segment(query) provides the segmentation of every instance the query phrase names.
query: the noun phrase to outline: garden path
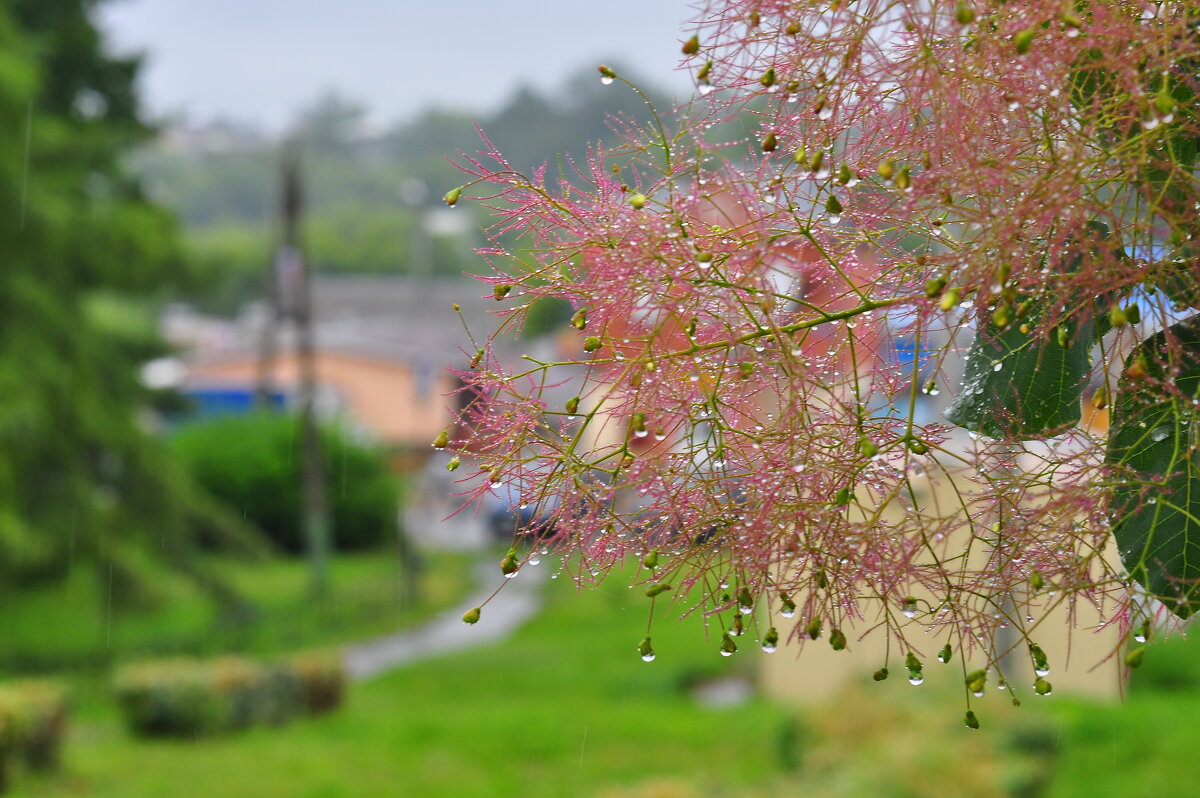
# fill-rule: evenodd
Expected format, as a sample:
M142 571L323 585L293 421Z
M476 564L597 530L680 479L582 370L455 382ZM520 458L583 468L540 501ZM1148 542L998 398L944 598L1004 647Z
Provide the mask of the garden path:
M345 649L344 657L345 667L351 679L358 680L366 679L409 662L505 639L536 613L540 606L540 586L548 579L548 567L526 565L486 604L480 621L474 625L466 625L461 616L470 609L482 605L500 584L500 573L491 560L476 565L476 578L480 587L458 605L419 627L353 644Z

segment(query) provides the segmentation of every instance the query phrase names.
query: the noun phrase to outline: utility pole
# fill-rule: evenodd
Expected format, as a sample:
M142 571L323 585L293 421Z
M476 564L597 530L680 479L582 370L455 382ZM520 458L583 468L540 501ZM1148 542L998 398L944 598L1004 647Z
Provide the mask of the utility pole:
M278 291L295 322L299 383L303 513L304 534L311 570L311 588L315 595L322 595L327 588L331 527L326 477L315 404L317 385L310 276L304 258L300 232L303 202L299 159L295 145L286 145L282 162L282 189L281 196L282 240L276 263Z

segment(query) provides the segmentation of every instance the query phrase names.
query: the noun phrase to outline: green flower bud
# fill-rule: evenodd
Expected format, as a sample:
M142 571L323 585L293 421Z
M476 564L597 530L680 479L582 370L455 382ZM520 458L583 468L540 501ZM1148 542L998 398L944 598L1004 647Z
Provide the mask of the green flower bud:
M659 583L652 586L645 591L645 595L652 598L672 589L672 585L665 583Z
M607 66L602 64L598 66L598 70L602 77L610 79L615 79L617 76L615 72Z
M768 132L764 137L761 144L761 148L763 152L772 152L776 150L778 144L776 134L773 132Z
M806 628L806 633L810 639L815 640L821 636L821 619L818 617L814 617L809 623Z
M576 396L568 399L564 405L566 412L570 415L575 415L579 409L580 397Z
M775 627L771 626L764 635L762 642L764 648L776 648L778 645L780 637L778 632Z
M943 648L939 652L937 657L940 662L944 664L951 661L953 653L952 647L950 643L946 643Z
M1140 310L1139 306L1135 304L1130 304L1125 307L1124 311L1127 321L1132 324L1135 324L1141 321Z
M961 0L957 4L955 13L956 19L960 24L965 25L971 24L975 19L975 12L970 3Z
M776 75L774 67L770 67L766 71L760 78L759 81L764 88L769 88L775 84L776 80Z
M444 202L450 207L454 207L457 203L461 195L462 187L456 187L447 192L446 193L443 198Z
M847 644L847 639L844 633L839 629L835 628L830 630L829 640L831 648L835 651L840 651L845 649Z
M942 292L947 284L945 278L935 278L928 280L925 284L924 289L926 297L932 299L937 298Z
M590 336L585 339L583 347L585 352L593 352L597 350L601 347L601 338L597 336Z
M834 506L843 507L849 505L851 498L851 492L848 487L841 488L835 493L833 502Z
M720 646L720 651L727 656L737 652L738 648L736 643L732 637L727 633L724 633Z
M880 177L886 181L890 181L895 176L895 169L894 162L890 160L884 160L877 168L877 172Z
M781 612L787 617L789 617L796 612L796 604L785 594L781 596Z
M1032 27L1016 33L1013 38L1014 47L1019 55L1024 55L1030 51L1036 31Z
M448 445L449 441L448 430L441 430L432 443L433 448L438 449L443 449Z
M831 194L826 203L826 212L832 215L840 215L843 211L843 207L838 199L835 195Z
M654 651L651 642L651 638L647 635L639 644L637 648L638 653L644 660L651 661L654 657Z
M968 728L977 730L981 727L975 713L968 709L965 714L965 724Z
M859 446L859 450L862 455L868 459L876 456L878 452L878 446L868 438L864 437L860 439Z
M480 620L481 612L481 608L477 607L469 610L462 616L462 621L467 624L472 625L476 623Z
M853 174L850 168L846 163L842 163L839 168L838 173L838 182L843 185L849 184L853 178Z
M993 313L992 321L995 326L1001 329L1005 329L1011 325L1013 320L1013 314L1012 307L1007 304L1000 304Z
M584 330L587 325L587 308L581 308L572 315L570 322L572 326L578 330Z
M1131 669L1140 667L1143 661L1146 649L1146 646L1141 646L1128 652L1125 658L1125 665Z
M1128 323L1128 318L1125 310L1115 304L1110 310L1109 315L1109 320L1113 327L1118 328L1125 327Z
M911 672L921 673L923 665L913 652L909 651L906 656L906 668Z
M739 606L748 608L754 606L754 598L747 587L743 587L738 591L737 599Z
M1036 592L1042 590L1045 586L1045 582L1043 577L1038 570L1034 570L1030 577L1030 586L1032 590Z
M714 64L715 63L709 59L698 71L696 77L699 82L705 83L708 81L708 77Z
M1164 80L1164 84L1153 100L1156 109L1161 115L1166 116L1174 113L1176 109L1176 103L1175 99L1168 89Z
M698 35L694 35L682 45L681 52L685 55L694 55L700 50L700 44Z
M516 549L511 547L500 563L500 569L505 576L516 573L519 568Z
M886 680L888 678L889 672L887 667L882 667L874 672L872 677L874 681L878 682Z
M912 438L907 441L907 446L912 453L919 455L925 455L928 451L928 446L920 440L916 438Z
M1034 684L1034 690L1038 695L1045 696L1050 695L1053 689L1050 682L1043 678L1038 678Z
M451 472L455 471L461 464L460 456L456 455L451 458L451 459L446 465L446 469Z
M647 197L640 193L632 194L629 199L629 203L634 209L638 210L643 209L647 202Z
M642 563L645 567L652 570L657 567L659 560L659 553L655 550L650 552L643 558Z
M493 292L495 300L500 300L506 297L510 292L513 286L506 284L498 284L494 286Z
M957 288L948 288L942 295L939 301L939 306L942 311L949 311L959 302L959 292Z

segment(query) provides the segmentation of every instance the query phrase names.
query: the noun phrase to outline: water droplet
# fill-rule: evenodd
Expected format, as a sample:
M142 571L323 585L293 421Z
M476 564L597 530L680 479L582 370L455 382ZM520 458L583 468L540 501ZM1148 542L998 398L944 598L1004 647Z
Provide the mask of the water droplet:
M645 662L651 662L656 659L656 655L653 653L648 653L641 656L641 659Z
M700 86L699 90L700 96L706 96L715 91L715 87L712 85L707 83Z
M839 224L843 217L839 214L829 215L828 220L831 225L835 225Z
M1003 366L1002 361L996 360L998 361L993 361L992 368L993 372L998 372L1002 370Z
M611 85L614 81L613 77L605 76L600 77L600 82L604 85Z
M1036 667L1034 671L1038 677L1044 677L1049 675L1050 671L1049 667L1042 666L1040 667Z
M1161 426L1154 429L1150 434L1150 440L1154 442L1159 442L1165 440L1171 433L1171 429L1165 426Z
M633 434L635 438L645 438L649 434L647 429L641 429L635 430Z
M918 686L923 684L924 680L923 675L918 673L914 673L909 675L909 683L914 686Z
M777 645L769 643L763 643L762 648L763 652L768 654L773 653L777 651Z
M780 611L780 616L786 619L790 619L794 617L796 613L794 609L785 609Z

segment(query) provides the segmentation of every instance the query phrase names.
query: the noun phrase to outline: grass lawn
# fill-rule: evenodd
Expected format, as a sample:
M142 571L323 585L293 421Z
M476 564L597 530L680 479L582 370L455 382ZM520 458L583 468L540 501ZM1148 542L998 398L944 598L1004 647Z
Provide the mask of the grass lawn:
M222 562L218 566L248 603L245 611L232 616L187 581L163 579L159 586L160 600L145 608L109 609L101 576L91 569L75 569L65 584L46 586L0 597L0 669L9 673L42 673L73 669L97 669L115 661L160 655L233 651L270 654L303 648L334 645L389 631L422 620L455 602L472 586L466 556L451 554L428 555L417 602L406 602L400 587L397 559L390 551L336 555L332 560L329 593L318 601L308 594L308 571L303 560L279 558L264 563Z
M142 798L146 796L249 798L320 796L591 796L603 789L657 777L675 777L704 790L703 794L771 777L779 768L779 741L787 714L758 700L732 709L702 709L684 689L694 678L745 671L761 653L749 650L727 660L718 656L715 641L705 642L698 620L656 624L657 662L643 663L634 651L644 625L647 599L612 580L601 590L575 596L574 586L563 579L549 583L547 611L508 642L405 668L352 688L347 706L332 716L218 739L189 742L141 742L127 736L112 710L90 713L73 728L65 753L65 774L49 778L20 777L14 795Z
M833 798L1087 798L1194 795L1200 780L1200 759L1188 755L1200 745L1200 640L1173 641L1152 647L1125 704L1091 704L1056 695L1013 710L998 691L976 705L986 726L978 733L963 728L961 688L950 678L922 688L869 682L798 714L762 699L724 710L700 707L686 689L698 680L733 674L751 675L762 656L749 641L730 659L718 657L714 640L705 641L699 619L655 621L656 662L643 664L634 651L645 621L646 598L614 577L599 590L579 594L565 578L548 584L545 612L508 642L408 666L352 688L347 705L333 715L216 739L145 742L128 737L110 704L91 699L71 729L62 775L41 778L18 772L14 796L117 798L412 796L528 796L532 798L744 798L799 794Z

